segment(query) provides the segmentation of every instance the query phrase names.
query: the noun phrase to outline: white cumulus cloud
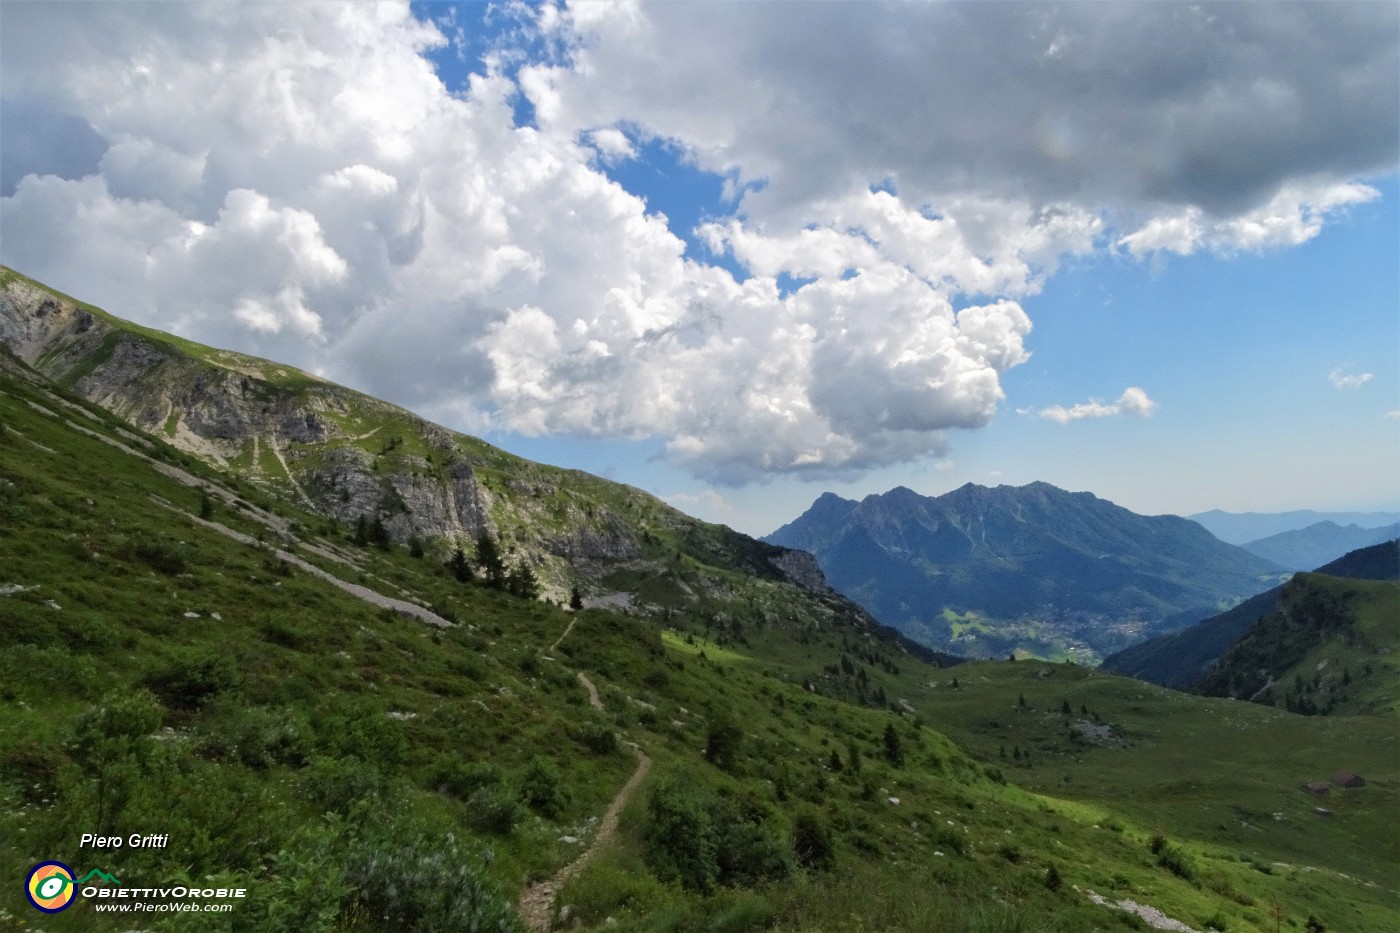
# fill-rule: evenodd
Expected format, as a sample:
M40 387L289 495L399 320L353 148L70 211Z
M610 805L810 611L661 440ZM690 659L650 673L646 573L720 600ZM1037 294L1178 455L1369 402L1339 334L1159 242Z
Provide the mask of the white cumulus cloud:
M1343 365L1335 368L1330 372L1328 378L1333 387L1342 390L1349 390L1358 389L1374 379L1373 373L1351 373L1349 365Z
M1141 387L1126 388L1117 401L1108 403L1095 399L1069 407L1053 406L1041 409L1037 414L1043 418L1063 424L1087 418L1101 418L1122 415L1131 415L1141 417L1149 417L1158 406Z
M1396 140L1395 44L1385 39L1383 6L1127 5L1104 17L1095 6L657 4L504 5L494 14L526 20L459 90L444 88L426 55L451 43L461 54L469 23L418 21L407 3L94 4L0 3L0 130L0 260L139 322L306 367L465 428L663 439L668 458L714 483L742 483L781 473L826 478L948 453L950 431L985 426L1004 400L1003 375L1027 360L1032 323L1021 306L1065 261L1086 256L1275 249L1312 238L1335 213L1375 196L1364 175L1393 166ZM663 219L605 171L655 141L725 178L738 206L703 223L697 238L745 274L695 256ZM1134 387L1116 401L1044 410L1054 420L1150 412L1156 404ZM534 125L516 125L520 94L533 105Z

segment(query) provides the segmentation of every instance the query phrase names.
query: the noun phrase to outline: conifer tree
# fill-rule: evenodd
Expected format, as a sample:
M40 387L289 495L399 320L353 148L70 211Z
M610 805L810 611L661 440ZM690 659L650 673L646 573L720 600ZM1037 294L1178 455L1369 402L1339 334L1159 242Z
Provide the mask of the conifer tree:
M486 585L494 589L504 589L506 581L506 572L504 562L501 556L498 544L488 531L483 530L478 537L476 559L481 568Z
M888 723L885 729L883 739L886 759L892 766L897 768L902 766L904 756L901 739L893 723Z
M528 599L535 599L539 597L540 588L533 570L528 564L522 561L506 575L505 589L513 595Z
M462 583L469 583L474 576L471 566L462 548L458 545L454 551L448 563L449 569L457 580Z

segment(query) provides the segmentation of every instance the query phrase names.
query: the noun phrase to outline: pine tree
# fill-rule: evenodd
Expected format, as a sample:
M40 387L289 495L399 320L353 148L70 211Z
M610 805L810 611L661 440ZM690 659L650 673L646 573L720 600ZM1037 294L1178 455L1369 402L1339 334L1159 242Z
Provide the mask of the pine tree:
M474 575L470 563L462 549L459 545L454 551L448 563L449 569L457 580L462 583L467 583L471 581Z
M904 759L901 739L893 723L887 723L883 738L886 759L895 768L901 767Z
M538 598L540 591L538 582L533 570L527 563L521 562L506 575L505 589L513 595L532 600Z
M483 530L477 540L477 551L476 556L477 562L481 567L486 585L494 589L504 589L506 581L506 569L497 543L488 531Z
M571 587L569 599L569 609L577 611L583 609L584 606L580 588L576 584Z
M381 550L387 550L391 544L391 539L388 531L381 518L377 514L370 523L368 531L368 540Z

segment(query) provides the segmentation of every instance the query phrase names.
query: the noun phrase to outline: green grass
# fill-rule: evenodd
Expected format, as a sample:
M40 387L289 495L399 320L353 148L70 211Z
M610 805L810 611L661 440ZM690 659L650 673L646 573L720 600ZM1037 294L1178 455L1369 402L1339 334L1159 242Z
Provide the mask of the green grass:
M1388 831L1400 791L1392 722L1364 716L1307 718L1244 703L1187 696L1080 668L1028 660L931 667L840 603L801 596L775 577L766 548L720 527L686 522L643 492L516 459L465 438L457 441L497 499L504 536L527 541L531 522L571 508L603 530L615 520L637 530L635 563L612 582L643 594L635 610L567 612L453 580L439 561L349 544L346 530L247 480L222 474L152 437L153 454L286 519L302 540L354 553L357 569L299 550L324 570L394 595L411 594L459 624L442 631L387 613L195 523L200 495L134 458L28 406L62 407L0 371L0 582L26 586L0 601L0 873L15 879L49 857L151 883L210 877L247 886L252 894L219 929L407 929L415 902L375 900L387 889L412 900L418 876L477 891L484 906L506 912L522 885L567 865L603 811L636 766L628 748L599 740L611 731L647 750L655 767L609 846L566 886L559 901L588 930L1107 930L1140 928L1130 915L1091 904L1084 891L1150 904L1198 929L1270 931L1276 902L1293 930L1311 913L1339 932L1388 929L1400 916L1394 879L1400 856ZM719 876L764 867L758 880L689 884L675 874L651 804L664 786L699 804L700 826L726 843L697 853ZM94 853L76 848L79 832L170 832L171 849ZM1328 818L1295 786L1344 768L1366 775L1368 787L1327 798ZM80 906L42 922L45 930L130 929ZM213 520L272 541L248 509L215 499ZM1071 722L1097 715L1122 742L1104 748L1070 738ZM828 833L830 862L799 862L801 826ZM14 884L0 894L0 919L38 924ZM90 405L96 421L74 418L111 438L122 422ZM170 915L142 922L156 929L196 928L193 918ZM575 671L597 684L605 711L591 711ZM547 805L526 792L544 773L557 793ZM469 878L442 882L432 865L469 865Z

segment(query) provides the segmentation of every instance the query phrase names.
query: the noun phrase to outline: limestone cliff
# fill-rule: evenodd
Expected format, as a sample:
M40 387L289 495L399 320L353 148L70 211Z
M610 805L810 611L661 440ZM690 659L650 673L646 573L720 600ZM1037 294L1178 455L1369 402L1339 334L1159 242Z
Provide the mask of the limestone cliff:
M510 562L531 564L550 594L560 598L575 584L598 596L646 582L655 599L670 605L733 593L729 577L736 572L798 587L825 600L839 600L808 555L762 544L725 528L694 521L640 490L517 458L474 438L449 431L400 408L271 361L207 347L134 325L47 289L10 270L0 269L0 343L55 382L179 448L279 494L296 507L349 526L363 516L379 519L395 543L417 540L439 556L459 545L470 554L483 531L497 538Z

